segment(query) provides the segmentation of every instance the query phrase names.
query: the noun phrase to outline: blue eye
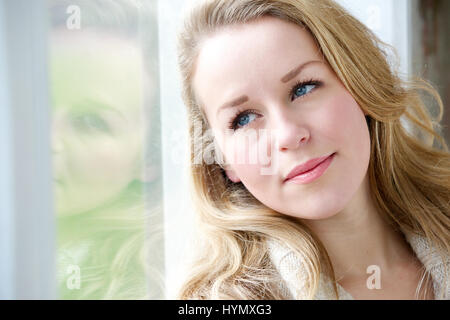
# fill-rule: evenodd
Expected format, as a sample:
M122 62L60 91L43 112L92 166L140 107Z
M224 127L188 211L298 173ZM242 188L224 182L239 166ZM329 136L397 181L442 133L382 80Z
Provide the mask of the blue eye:
M247 119L248 121L251 117L251 114L246 114L244 115L238 119L237 123L239 124L237 125L244 126L248 124Z
M243 112L238 111L235 117L232 117L232 118L229 124L229 128L233 130L240 129L238 128L244 127L250 123L253 119L257 117L256 112L255 110L247 110Z
M313 89L314 89L315 85L305 85L300 87L295 90L294 94L298 96L302 96L308 93Z
M321 83L319 81L309 80L311 81L302 82L295 84L291 90L291 100L295 100L297 98L304 96L309 93L317 87L319 87Z

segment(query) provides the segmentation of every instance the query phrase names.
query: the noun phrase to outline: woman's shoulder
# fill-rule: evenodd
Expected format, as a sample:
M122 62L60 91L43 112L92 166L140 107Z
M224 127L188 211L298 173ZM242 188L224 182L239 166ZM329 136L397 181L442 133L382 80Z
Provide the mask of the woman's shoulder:
M432 277L435 295L435 299L442 299L446 300L450 299L450 256L448 252L439 251L425 236L412 232L404 231L405 238L426 270Z

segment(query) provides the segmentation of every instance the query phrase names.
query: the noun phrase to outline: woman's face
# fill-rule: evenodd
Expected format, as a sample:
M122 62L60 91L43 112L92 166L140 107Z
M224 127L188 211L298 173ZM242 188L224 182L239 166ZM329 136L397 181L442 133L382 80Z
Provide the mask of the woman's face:
M129 182L138 177L137 172L139 165L142 128L140 104L141 65L138 47L127 41L85 31L78 35L70 33L54 33L52 52L53 130L52 139L55 186L55 202L58 215L71 215L96 208L117 196L119 192L125 188Z
M325 61L311 35L299 26L271 17L265 17L255 22L227 27L222 29L202 42L193 79L193 85L197 100L204 110L219 147L227 164L227 176L235 182L241 181L252 194L265 205L283 214L306 219L321 219L329 217L341 211L356 193L365 178L370 158L370 137L364 113ZM326 156L336 153L321 176L312 181L305 183L284 180L293 168L311 159ZM267 155L257 157L255 162L251 155ZM237 113L249 111L236 118Z

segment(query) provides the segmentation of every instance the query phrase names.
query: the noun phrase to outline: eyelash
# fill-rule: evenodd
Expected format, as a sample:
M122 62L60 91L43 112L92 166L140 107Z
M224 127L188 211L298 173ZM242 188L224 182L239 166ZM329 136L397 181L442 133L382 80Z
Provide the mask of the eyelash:
M295 100L295 98L292 98L293 97L296 90L301 87L308 85L314 85L315 87L309 92L297 98L297 99L302 98L308 95L316 89L321 86L322 82L318 81L319 80L309 79L311 80L304 81L300 81L294 84L290 90L289 95L291 98L291 102ZM250 110L252 109L248 110L244 110L246 111L238 110L229 122L228 127L228 128L233 130L234 131L238 130L240 128L237 128L237 123L240 117L249 114L258 112L255 110Z

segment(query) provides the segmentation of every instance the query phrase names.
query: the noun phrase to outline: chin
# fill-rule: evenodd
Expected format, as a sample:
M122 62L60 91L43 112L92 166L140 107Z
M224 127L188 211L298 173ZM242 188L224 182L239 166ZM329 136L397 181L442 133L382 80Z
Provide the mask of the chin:
M319 211L321 210L314 212L299 212L291 214L287 214L301 220L322 220L331 218L338 214L338 211L331 210L324 211Z

